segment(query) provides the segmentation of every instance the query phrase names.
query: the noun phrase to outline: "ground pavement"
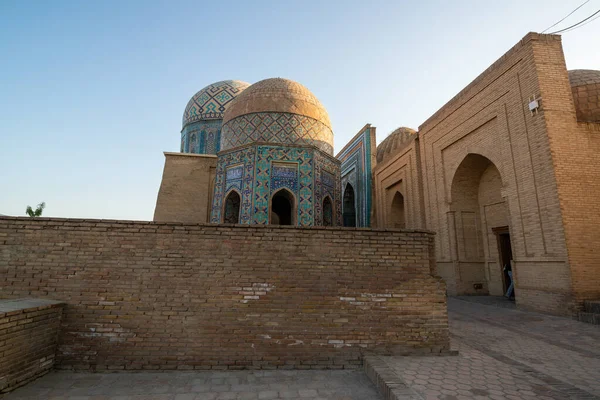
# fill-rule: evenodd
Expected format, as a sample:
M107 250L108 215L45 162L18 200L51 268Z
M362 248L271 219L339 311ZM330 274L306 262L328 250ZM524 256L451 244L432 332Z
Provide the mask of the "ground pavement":
M396 399L442 399L446 400L475 399L600 399L600 327L568 319L515 310L512 303L497 297L448 298L450 328L453 347L459 351L459 356L437 357L380 357L372 360L376 371L386 376L389 383L395 385Z
M437 399L450 400L473 399L600 399L600 326L585 324L574 320L515 310L514 304L500 298L490 297L470 297L448 299L452 343L460 355L439 357L367 357L366 370L381 387L385 399ZM5 400L30 399L109 400L288 399L376 400L382 398L362 371L239 371L234 372L191 372L91 374L83 373L54 372L8 395Z

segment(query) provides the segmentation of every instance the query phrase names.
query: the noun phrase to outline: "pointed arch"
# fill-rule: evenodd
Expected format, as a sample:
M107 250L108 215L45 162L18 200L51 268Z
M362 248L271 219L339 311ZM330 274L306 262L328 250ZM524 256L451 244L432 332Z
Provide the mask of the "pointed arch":
M292 192L285 188L281 188L272 195L270 203L269 223L275 225L296 225L296 209L297 209L295 196Z
M350 183L347 183L344 189L343 202L343 225L346 227L356 227L356 209L355 194L354 189Z
M235 224L239 223L240 218L241 196L236 190L231 190L227 195L224 202L222 216L223 214L223 223L231 223Z
M400 191L396 191L393 198L391 205L391 213L390 213L392 225L395 228L403 229L406 228L406 224L405 205L404 197Z
M322 207L322 226L334 226L334 213L333 202L330 196L328 195L324 197Z

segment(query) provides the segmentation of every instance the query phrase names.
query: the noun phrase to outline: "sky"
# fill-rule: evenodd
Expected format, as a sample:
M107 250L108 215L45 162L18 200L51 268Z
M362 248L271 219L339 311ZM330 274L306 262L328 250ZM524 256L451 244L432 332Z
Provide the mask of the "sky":
M538 0L468 1L320 0L138 1L134 0L72 1L34 1L0 0L0 215L24 215L26 206L46 201L45 217L60 217L152 220L164 164L164 151L179 151L181 120L185 106L194 93L217 80L237 79L252 83L269 77L282 77L301 82L316 95L329 111L335 138L335 153L368 122L377 128L377 142L399 126L416 128L530 31L541 32L582 4L585 0ZM600 19L564 34L562 38L568 69L600 69ZM591 0L549 32L570 26L600 9L600 0Z

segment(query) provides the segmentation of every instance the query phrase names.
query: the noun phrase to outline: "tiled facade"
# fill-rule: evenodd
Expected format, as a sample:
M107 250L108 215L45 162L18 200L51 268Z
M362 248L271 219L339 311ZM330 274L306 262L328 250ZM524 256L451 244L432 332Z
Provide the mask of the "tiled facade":
M343 192L349 183L354 190L355 196L356 222L356 227L370 227L372 222L372 216L374 209L372 201L373 195L372 170L375 166L376 162L375 157L375 128L368 124L338 153L336 157L341 163L341 187Z
M248 145L233 150L220 152L218 158L214 193L210 223L223 223L223 204L231 190L237 190L241 196L241 203L239 223L246 224L269 224L270 199L280 189L286 189L294 195L297 212L296 216L297 226L322 225L321 205L325 196L329 195L334 207L337 225L341 225L341 211L339 187L331 182L339 181L340 171L339 162L311 146L302 147L266 145ZM330 178L322 182L321 174L328 174Z

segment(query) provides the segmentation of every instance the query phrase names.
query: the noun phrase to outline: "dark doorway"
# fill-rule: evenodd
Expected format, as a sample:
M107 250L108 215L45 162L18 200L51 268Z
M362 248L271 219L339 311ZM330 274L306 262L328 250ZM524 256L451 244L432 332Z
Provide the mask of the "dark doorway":
M343 198L343 225L346 227L356 227L356 214L354 188L348 183L345 188Z
M512 251L509 231L507 227L494 229L498 243L498 248L503 280L503 288L505 295L514 277L512 269ZM511 297L514 297L514 285L513 288L513 292Z
M224 215L224 223L231 223L235 224L239 223L239 215L241 200L240 195L236 191L232 191L227 197L225 202Z
M324 198L323 203L323 226L333 226L333 207L332 202L329 196L328 196Z
M271 206L271 224L278 225L293 225L294 223L293 217L294 203L294 197L289 191L285 190L281 190L272 197Z
M403 229L406 227L405 216L404 197L398 190L394 196L391 207L391 217L392 223L394 228L398 228Z

